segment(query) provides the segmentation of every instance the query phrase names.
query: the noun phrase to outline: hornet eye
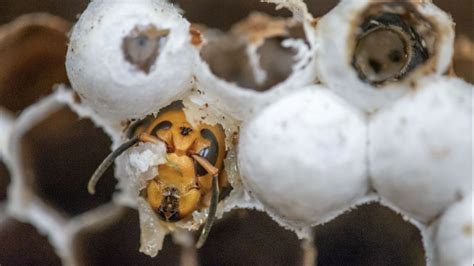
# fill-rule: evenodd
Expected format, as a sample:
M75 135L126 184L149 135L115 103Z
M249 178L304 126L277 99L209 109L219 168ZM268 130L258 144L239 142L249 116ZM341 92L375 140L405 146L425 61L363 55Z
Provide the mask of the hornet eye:
M154 127L151 133L152 136L156 136L156 135L159 130L163 130L170 129L172 127L172 123L169 121L164 121L158 124L158 125Z
M131 124L129 128L127 129L126 134L127 138L131 139L132 138L137 134L137 132L140 128L141 127L146 125L152 121L153 120L153 116L149 115L143 119L137 121Z
M208 140L210 141L210 145L200 150L198 154L202 157L209 161L214 167L217 161L219 146L218 142L214 134L208 129L202 129L200 133L203 138ZM207 174L207 171L201 166L198 163L194 162L197 175L200 176Z

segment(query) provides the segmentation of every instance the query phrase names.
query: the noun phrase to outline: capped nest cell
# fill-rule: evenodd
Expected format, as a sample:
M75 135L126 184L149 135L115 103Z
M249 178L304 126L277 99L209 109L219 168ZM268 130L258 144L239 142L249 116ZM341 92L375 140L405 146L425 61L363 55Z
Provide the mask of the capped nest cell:
M85 104L92 106L102 115L115 120L119 123L123 120L142 117L153 112L157 112L160 106L171 103L170 99L178 96L190 87L193 51L189 39L188 22L169 4L162 1L138 0L140 1L121 1L111 4L107 1L93 1L88 7L75 25L71 35L66 65L71 83L77 90ZM111 99L108 95L115 95ZM95 53L94 57L88 54Z
M54 16L40 14L24 16L0 28L0 247L0 264L97 265L110 264L137 265L387 265L465 266L471 264L472 244L472 85L455 76L453 69L470 61L471 40L459 38L454 50L454 19L430 1L393 1L355 0L330 1L317 5L299 0L232 1L92 0L73 26Z

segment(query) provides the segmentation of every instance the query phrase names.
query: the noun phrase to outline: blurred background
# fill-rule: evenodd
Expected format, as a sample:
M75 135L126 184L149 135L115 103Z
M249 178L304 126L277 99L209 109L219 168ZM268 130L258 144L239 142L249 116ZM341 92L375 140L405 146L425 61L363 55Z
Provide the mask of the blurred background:
M215 225L205 246L200 251L179 247L168 237L160 254L152 259L138 252L139 240L138 213L134 210L116 207L118 211L114 219L102 222L83 229L73 240L74 247L73 260L80 265L146 265L150 264L171 265L301 265L310 262L311 249L306 249L294 234L280 227L265 214L254 211L240 210L232 212ZM67 34L72 24L86 7L89 1L81 0L0 0L0 40L0 108L15 117L27 107L51 92L54 84L63 83L68 84L64 63L67 46ZM88 178L98 164L109 152L110 141L104 133L87 120L79 120L71 110L64 108L37 125L24 137L22 151L25 167L31 168L30 185L41 198L67 220L74 219L110 201L115 182L110 169L97 189L102 192L93 198L85 190ZM419 231L393 211L377 204L368 204L345 214L325 225L317 227L314 232L318 265L424 265L424 252ZM6 215L4 205L8 198L7 187L10 181L8 169L0 158L0 265L61 265L61 258L51 245L49 240L27 222L19 221ZM274 15L289 16L287 11L275 11L273 5L259 3L255 0L179 0L174 2L183 9L187 18L192 22L227 31L236 22L244 18L254 9ZM433 0L437 5L452 15L456 23L456 30L460 43L474 41L474 0ZM472 48L455 57L455 71L466 80L474 82L472 56ZM308 0L309 11L315 16L323 15L338 3L334 0ZM40 12L55 16L38 15L26 16L22 15Z
M274 8L270 5L259 3L255 0L240 0L238 1L226 0L215 1L211 0L174 0L171 2L179 4L186 13L186 17L192 22L202 23L212 27L223 29L227 29L234 23L247 16L251 10L263 10L275 14ZM23 14L35 12L46 12L60 16L70 21L74 21L77 17L86 7L89 1L87 0L44 0L40 1L26 0L2 0L0 3L0 23L6 23ZM459 34L464 34L471 38L474 38L474 31L472 27L474 20L473 16L474 2L469 0L459 0L455 1L447 0L432 0L435 4L452 15L456 23L456 32ZM338 0L306 0L310 12L315 16L320 16L324 14L337 4Z

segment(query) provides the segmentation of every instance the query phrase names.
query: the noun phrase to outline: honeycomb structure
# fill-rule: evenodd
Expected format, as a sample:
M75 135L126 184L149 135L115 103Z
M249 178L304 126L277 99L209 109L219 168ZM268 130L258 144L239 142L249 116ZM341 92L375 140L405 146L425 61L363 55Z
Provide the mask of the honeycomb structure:
M26 15L0 28L0 101L0 265L138 265L342 265L469 265L473 263L472 160L472 86L453 74L454 23L451 17L430 1L399 1L343 0L321 17L313 16L303 1L268 0L252 3L249 16L226 26L196 23L186 1L180 4L186 12L163 0L93 0L73 27L60 18L44 14ZM200 250L194 247L200 227L207 218L207 210L196 211L191 222L168 226L161 225L139 194L151 168L156 167L161 155L147 156L148 146L134 147L118 158L97 185L97 195L89 195L86 188L90 176L105 157L126 140L126 131L132 122L156 113L176 101L182 102L188 122L223 125L226 135L225 167L232 190L219 202L216 222L205 245ZM370 39L373 32L404 46L399 52L396 45L385 51L383 45L374 50ZM133 158L140 158L147 168L140 170ZM163 36L152 35L164 29L169 32ZM469 61L464 55L459 62Z

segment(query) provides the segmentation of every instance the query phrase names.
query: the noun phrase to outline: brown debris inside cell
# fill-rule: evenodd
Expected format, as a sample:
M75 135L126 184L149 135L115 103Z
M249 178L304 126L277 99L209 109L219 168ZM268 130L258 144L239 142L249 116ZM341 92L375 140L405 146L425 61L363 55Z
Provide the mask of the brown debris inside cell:
M470 224L465 224L462 229L464 234L467 236L471 236L473 234L472 225Z
M232 143L235 146L237 146L239 142L239 133L237 132L233 132L231 137Z
M253 44L257 46L257 47L263 44L265 40L270 38L288 35L288 27L291 26L291 20L287 19L273 17L266 14L257 12L253 12L245 19L237 23L232 27L231 32L236 36L238 36L244 39L248 42Z
M169 29L159 29L152 25L149 25L144 27L136 26L128 36L124 38L122 45L123 52L126 60L142 71L148 74L151 68L156 61L160 51L160 49L164 44L164 39L169 33Z
M314 18L310 23L310 24L313 28L317 28L316 27L320 19L320 17L316 17L318 18Z
M81 97L75 90L73 93L73 98L74 102L80 104L82 101Z
M189 30L191 37L191 44L193 44L195 46L199 46L203 41L201 32L198 28L191 26L190 30Z
M474 83L474 41L463 35L460 36L455 39L455 43L453 61L453 66L455 74L460 77L466 80L467 82Z

